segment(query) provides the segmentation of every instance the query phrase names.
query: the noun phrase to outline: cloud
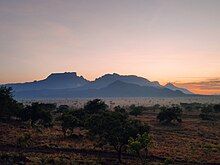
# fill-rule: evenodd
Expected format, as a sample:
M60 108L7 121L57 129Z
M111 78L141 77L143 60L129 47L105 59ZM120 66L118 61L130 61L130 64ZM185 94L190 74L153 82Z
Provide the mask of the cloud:
M196 92L194 93L205 94L220 94L220 77L218 78L213 78L202 81L196 82L179 83L173 83L176 85L182 87L188 88L190 90Z

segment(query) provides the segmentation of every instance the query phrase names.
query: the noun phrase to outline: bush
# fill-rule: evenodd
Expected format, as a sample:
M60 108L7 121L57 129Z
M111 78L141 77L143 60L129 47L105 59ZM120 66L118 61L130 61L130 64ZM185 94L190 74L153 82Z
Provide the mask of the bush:
M97 138L99 143L103 145L107 144L112 145L117 152L118 152L118 157L120 163L121 161L121 154L124 146L128 144L128 141L130 137L135 138L139 135L137 134L142 134L145 132L149 132L149 127L145 125L143 125L140 121L134 120L129 119L127 116L121 113L115 112L106 112L92 115L87 119L86 124L86 128L90 131L91 135L92 135Z
M130 110L129 114L135 116L141 115L144 109L144 107L142 106L138 106L132 105L129 107Z
M26 121L30 121L32 126L33 126L38 123L39 124L44 125L42 126L46 127L52 126L52 118L53 120L50 109L48 109L46 110L41 108L45 107L41 105L43 104L36 103L32 103L32 105L31 106L27 106L21 110L19 111L18 116L21 120L25 122Z
M157 119L159 119L159 122L165 124L171 124L172 122L173 121L182 122L181 116L182 114L182 109L177 106L174 106L170 107L162 107L160 112L157 116Z
M58 108L59 111L61 112L69 110L69 106L67 105L60 105Z
M17 110L22 108L23 106L22 104L18 103L13 98L12 92L12 88L3 86L1 86L0 89L0 117L3 118L5 117L9 119L9 118L13 116L15 117L17 114Z
M217 113L219 113L220 111L220 104L215 104L213 107L214 111Z
M109 105L105 104L105 102L99 99L93 99L95 100L88 101L84 107L84 109L88 114L92 114L102 112L107 110L108 106Z
M126 112L125 108L124 108L120 106L115 106L117 107L114 107L115 112L123 113L127 113Z
M79 121L77 117L76 119L76 117L72 115L67 113L68 114L63 114L61 118L61 122L62 122L61 124L64 135L65 136L67 135L68 131L69 131L71 135L72 135L74 128L78 127L79 125Z
M128 142L129 142L128 147L129 147L129 151L139 157L139 158L142 162L142 164L146 164L147 162L148 154L148 150L150 146L151 142L151 139L148 132L146 132L141 135L139 134L137 138L130 138Z

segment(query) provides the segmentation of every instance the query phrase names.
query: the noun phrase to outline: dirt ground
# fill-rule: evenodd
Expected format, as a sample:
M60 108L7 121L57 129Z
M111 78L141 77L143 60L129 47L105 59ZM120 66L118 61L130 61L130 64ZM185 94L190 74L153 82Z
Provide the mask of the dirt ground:
M27 124L21 124L18 120L10 123L0 123L0 157L15 157L22 156L27 160L27 164L101 164L117 164L117 156L112 147L108 146L101 148L96 147L95 143L82 131L78 129L74 132L80 136L69 138L63 136L62 130L58 123L55 123L54 127L50 128L32 128ZM144 112L144 114L136 117L131 117L137 119L149 125L150 127L150 135L152 138L152 145L150 149L150 164L162 164L167 160L172 160L173 164L220 164L220 121L202 121L199 117L199 111L183 111L183 120L181 124L169 126L164 126L159 124L156 118L158 111L150 110ZM21 148L17 146L18 138L25 133L29 133L31 136L31 142L27 149ZM126 164L140 164L137 158L125 153L123 156L123 162Z

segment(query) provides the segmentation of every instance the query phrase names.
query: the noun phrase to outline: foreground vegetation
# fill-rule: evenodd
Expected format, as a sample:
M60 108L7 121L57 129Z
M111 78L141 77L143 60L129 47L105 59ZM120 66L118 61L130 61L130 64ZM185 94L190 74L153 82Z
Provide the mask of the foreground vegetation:
M219 143L220 139L219 112L219 104L210 105L195 103L191 104L183 103L179 105L173 105L169 107L162 107L159 105L148 107L132 105L128 107L115 106L114 109L110 109L102 100L97 99L87 102L83 108L77 109L64 105L33 103L29 105L24 105L15 101L12 96L11 89L3 87L0 90L0 125L1 129L0 136L0 164L26 163L29 164L78 164L82 163L93 164L116 164L120 163L131 164L197 164L219 163L220 148Z

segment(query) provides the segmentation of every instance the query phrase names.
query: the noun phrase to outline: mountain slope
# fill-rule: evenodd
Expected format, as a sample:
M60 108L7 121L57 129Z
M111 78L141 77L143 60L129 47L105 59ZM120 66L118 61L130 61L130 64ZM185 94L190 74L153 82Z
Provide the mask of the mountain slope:
M12 84L6 84L6 86L10 86L11 87L16 91L34 90L47 89L60 89L71 88L75 88L83 86L89 82L89 81L85 79L81 76L77 76L76 72L67 72L63 73L53 73L46 78L46 79L38 81L22 83Z
M171 83L167 83L164 87L174 91L177 91L178 90L186 94L194 94L192 92L187 89L183 88L180 88L175 86Z
M126 83L130 83L142 86L148 86L159 87L163 87L157 82L151 82L148 80L142 77L140 77L133 75L121 75L114 73L112 74L106 74L103 76L96 79L88 84L87 84L82 88L87 89L99 89L105 87L106 87L110 84L116 81L121 81Z
M76 88L74 89L57 89L43 90L25 91L15 92L15 94L16 98L25 99L30 98L28 99L39 98L84 98L105 97L179 97L186 96L186 94L185 94L180 91L173 91L169 89L165 88L161 88L145 86L136 85L136 84L127 83L120 81L115 81L106 87L98 89L88 89L80 90Z

